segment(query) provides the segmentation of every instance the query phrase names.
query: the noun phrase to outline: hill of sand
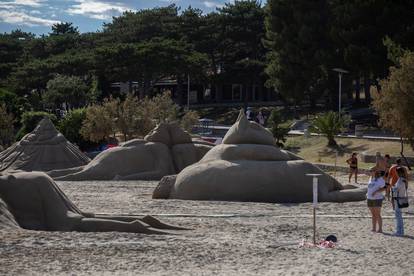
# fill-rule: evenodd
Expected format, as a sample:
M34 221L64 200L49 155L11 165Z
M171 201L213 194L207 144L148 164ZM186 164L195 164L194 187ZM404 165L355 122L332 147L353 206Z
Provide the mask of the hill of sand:
M0 153L0 172L9 172L21 170L24 171L48 171L58 169L63 169L85 165L91 160L74 145L67 140L61 133L57 131L55 127L49 118L45 117L33 131L25 136L18 142Z

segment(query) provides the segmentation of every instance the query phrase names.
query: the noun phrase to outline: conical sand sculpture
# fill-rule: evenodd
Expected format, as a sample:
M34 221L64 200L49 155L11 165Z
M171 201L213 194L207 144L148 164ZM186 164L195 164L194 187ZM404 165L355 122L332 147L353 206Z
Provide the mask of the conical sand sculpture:
M136 139L128 141L121 146L109 149L101 153L92 160L88 165L76 168L48 172L48 174L57 180L69 180L73 181L92 180L160 180L163 176L177 173L187 166L199 161L207 151L211 149L214 145L203 142L192 141L191 136L174 123L170 124L163 123L159 125L143 139Z
M312 201L312 179L305 174L320 173L318 195L320 201L340 202L365 200L366 190L350 186L343 186L333 178L316 167L287 151L281 150L273 145L274 141L271 133L257 123L247 121L243 111L241 111L236 123L230 128L223 140L223 144L215 146L198 162L186 168L175 177L163 178L153 194L153 198L167 198L201 200L250 201L261 202L307 202Z
M110 231L155 234L163 234L167 233L153 228L163 229L180 230L185 228L172 226L161 222L153 217L147 216L142 218L123 216L99 216L81 211L70 201L51 178L42 172L21 172L0 176L0 229L15 229L22 228L32 230L53 231L105 232Z
M25 136L19 141L4 151L0 153L0 172L11 171L48 171L56 169L62 169L81 166L87 164L90 160L87 156L80 151L77 147L69 142L62 134L58 132L49 118L45 117L33 131Z

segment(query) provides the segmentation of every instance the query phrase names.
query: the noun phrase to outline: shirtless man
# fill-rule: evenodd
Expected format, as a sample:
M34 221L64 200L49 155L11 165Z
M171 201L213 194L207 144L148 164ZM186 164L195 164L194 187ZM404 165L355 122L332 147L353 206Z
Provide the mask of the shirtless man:
M390 158L389 154L386 154L383 158L380 153L381 152L377 152L376 155L376 170L378 170L379 171L381 176L385 178L384 179L387 177L390 166L389 161L390 163Z

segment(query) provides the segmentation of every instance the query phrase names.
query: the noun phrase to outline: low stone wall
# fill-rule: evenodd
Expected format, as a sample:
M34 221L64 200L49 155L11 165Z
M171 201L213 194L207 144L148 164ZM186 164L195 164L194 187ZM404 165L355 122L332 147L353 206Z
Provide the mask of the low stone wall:
M335 169L335 166L331 164L319 163L312 163L319 168L324 171L333 171L336 169L337 173L338 172L348 173L349 171L349 167L338 166L337 165ZM358 169L358 172L363 174L365 173L369 173L369 170L367 169Z
M360 155L362 161L366 163L376 163L376 156L374 153L374 155L370 153L364 152L363 151ZM414 165L414 157L406 157L406 158L409 163L411 167L412 166ZM391 163L395 163L396 161L396 159L400 158L404 159L402 157L400 156L391 156ZM404 161L403 159L403 163L404 163Z

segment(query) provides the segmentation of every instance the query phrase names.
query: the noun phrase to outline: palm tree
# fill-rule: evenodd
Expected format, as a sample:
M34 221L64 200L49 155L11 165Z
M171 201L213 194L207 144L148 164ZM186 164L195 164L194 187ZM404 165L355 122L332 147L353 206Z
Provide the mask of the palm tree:
M337 142L335 140L335 135L339 134L343 129L349 119L347 116L339 116L339 114L335 112L329 111L329 112L315 118L312 123L311 130L312 131L326 136L328 140L328 146L333 147L337 146Z

